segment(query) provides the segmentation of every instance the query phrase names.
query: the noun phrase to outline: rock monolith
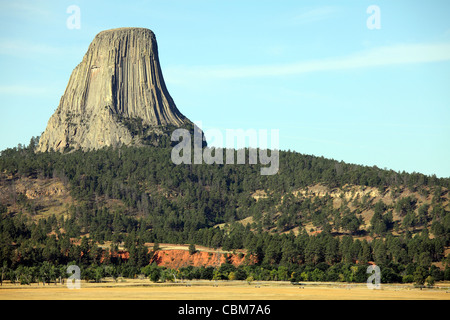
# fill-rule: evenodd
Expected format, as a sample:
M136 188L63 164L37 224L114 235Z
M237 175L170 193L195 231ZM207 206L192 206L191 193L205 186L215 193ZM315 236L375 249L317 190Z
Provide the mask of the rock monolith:
M166 87L159 61L157 44L155 35L151 30L143 28L119 28L103 31L96 35L79 65L73 71L65 91L54 114L50 117L45 132L41 135L37 151L42 152L53 150L62 151L81 149L85 151L110 146L150 144L157 144L155 136L167 134L167 129L192 124L177 108Z

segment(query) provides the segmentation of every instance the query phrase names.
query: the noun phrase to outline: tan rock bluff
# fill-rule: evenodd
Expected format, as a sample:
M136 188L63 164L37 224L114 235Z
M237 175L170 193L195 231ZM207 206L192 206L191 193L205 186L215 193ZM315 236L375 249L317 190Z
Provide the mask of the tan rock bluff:
M156 136L164 134L168 128L179 127L191 123L177 108L166 87L159 62L156 38L151 30L143 28L120 28L101 32L95 36L80 64L73 70L66 89L55 112L49 120L46 130L41 136L37 150L43 152L52 150L63 151L74 149L90 150L104 147L148 143Z

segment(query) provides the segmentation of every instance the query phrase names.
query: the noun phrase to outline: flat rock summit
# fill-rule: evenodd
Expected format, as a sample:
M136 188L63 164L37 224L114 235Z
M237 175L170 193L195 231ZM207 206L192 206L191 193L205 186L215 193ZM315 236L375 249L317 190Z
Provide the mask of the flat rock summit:
M155 35L151 30L143 28L119 28L100 32L95 37L79 65L73 70L66 89L54 114L50 117L45 132L42 134L36 152L52 151L65 151L75 149L90 150L110 146L131 145L150 144L153 137L167 133L167 128L179 127L192 124L177 108L166 87L159 62L157 44Z

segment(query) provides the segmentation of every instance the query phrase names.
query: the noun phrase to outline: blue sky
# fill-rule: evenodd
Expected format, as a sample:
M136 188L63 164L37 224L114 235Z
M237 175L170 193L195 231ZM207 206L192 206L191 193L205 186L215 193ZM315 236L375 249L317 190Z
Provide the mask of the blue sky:
M64 91L72 71L81 60L94 36L102 30L119 27L144 27L153 30L157 37L162 68L168 89L181 112L193 121L201 121L203 129L279 129L279 144L281 151L287 149L348 162L403 171L450 177L450 18L450 1L382 1L378 0L330 1L238 1L234 0L208 1L26 1L0 1L0 150L29 142L31 136L40 135L45 129L48 119L55 110ZM80 8L80 29L69 29L66 23L71 14L66 11L71 4ZM372 4L380 9L380 29L368 29L367 22L373 13L366 10Z

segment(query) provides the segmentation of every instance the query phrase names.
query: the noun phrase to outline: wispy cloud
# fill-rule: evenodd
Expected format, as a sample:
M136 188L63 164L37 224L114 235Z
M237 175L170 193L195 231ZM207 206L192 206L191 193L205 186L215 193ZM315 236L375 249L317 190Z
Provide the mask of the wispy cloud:
M359 52L345 56L315 60L296 62L288 64L270 65L234 66L225 65L217 66L199 66L195 67L179 66L167 67L165 73L169 82L177 82L181 79L219 79L284 76L297 75L314 72L337 71L409 64L437 62L450 60L450 43L425 43L423 44L404 44L389 46L379 47Z
M55 92L55 88L50 86L46 87L42 86L20 85L0 85L0 95L3 96L39 96L46 97L51 96Z
M52 4L45 1L28 1L16 0L14 1L2 1L0 4L0 8L2 12L9 15L20 16L46 17L47 19L51 15L51 11L47 7Z
M298 25L311 23L321 21L328 19L336 14L340 10L334 6L323 6L315 8L312 9L304 10L296 15L292 18L287 21L291 24Z
M36 43L25 40L15 39L0 39L0 54L12 55L16 56L20 55L24 55L31 56L35 54L61 54L62 52L61 48L56 47L43 43Z

